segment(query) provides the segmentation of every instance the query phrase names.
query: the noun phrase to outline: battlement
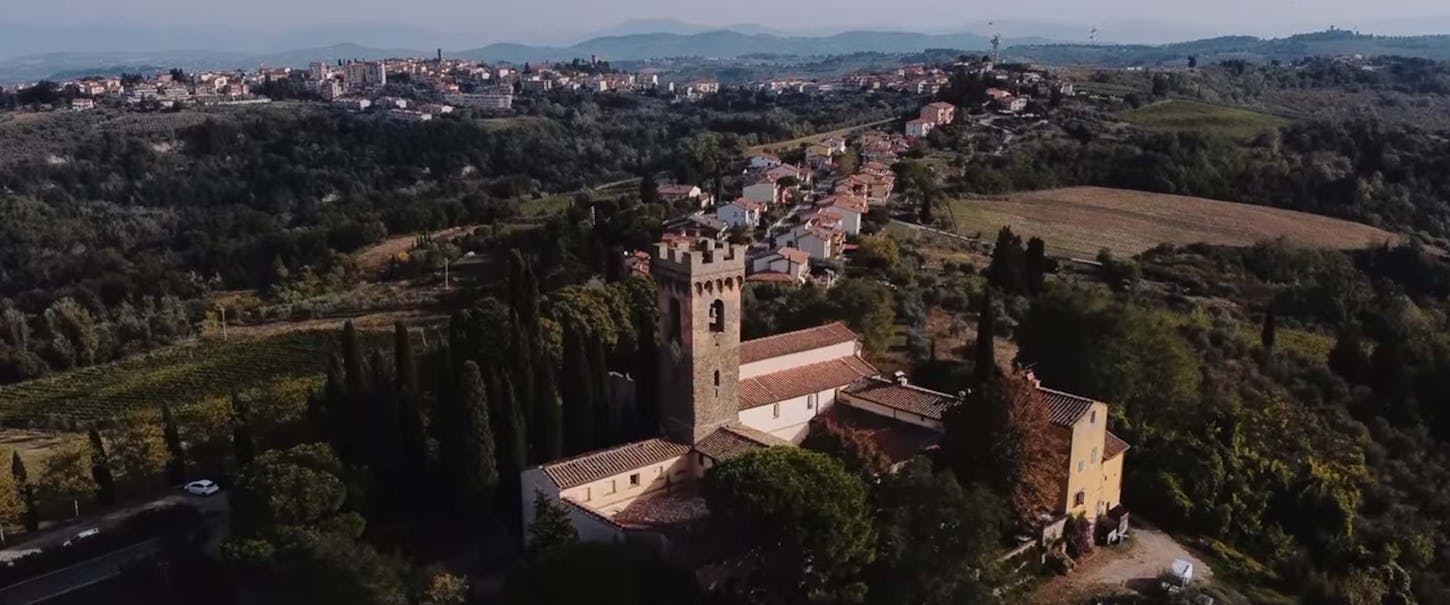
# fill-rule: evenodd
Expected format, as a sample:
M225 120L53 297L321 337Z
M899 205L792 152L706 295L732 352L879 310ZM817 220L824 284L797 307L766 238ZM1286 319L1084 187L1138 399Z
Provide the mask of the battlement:
M747 247L714 241L701 239L690 246L661 242L657 244L655 253L651 261L651 272L662 270L688 276L699 276L730 272L744 272Z

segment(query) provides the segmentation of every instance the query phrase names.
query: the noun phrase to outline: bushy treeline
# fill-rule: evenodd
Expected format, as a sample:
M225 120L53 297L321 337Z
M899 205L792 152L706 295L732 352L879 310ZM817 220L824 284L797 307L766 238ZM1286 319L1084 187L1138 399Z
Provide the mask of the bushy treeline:
M969 163L963 175L949 183L958 192L994 193L1077 185L1096 185L1254 203L1338 217L1442 240L1450 236L1450 210L1443 201L1450 196L1450 145L1444 138L1414 128L1367 121L1335 123L1297 123L1260 135L1248 144L1212 134L1192 132L1129 134L1126 139L1098 137L1088 133L1078 140L1046 140L1020 146L1005 154Z

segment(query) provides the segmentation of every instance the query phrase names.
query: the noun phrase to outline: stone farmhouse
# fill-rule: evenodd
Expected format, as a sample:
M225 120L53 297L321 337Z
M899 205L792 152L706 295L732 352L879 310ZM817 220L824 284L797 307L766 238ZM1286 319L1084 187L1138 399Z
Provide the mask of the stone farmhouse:
M628 443L532 467L522 472L520 497L526 526L533 522L533 502L538 494L564 507L582 539L596 541L632 540L663 547L682 530L708 515L699 485L708 468L753 449L797 445L826 417L867 434L896 465L939 443L944 412L961 398L910 384L901 373L885 377L863 357L857 334L839 322L748 341L740 340L741 300L746 270L746 247L705 240L686 242L678 239L657 245L648 272L658 283L660 352L657 361L660 437ZM1095 518L1120 505L1120 487L1126 443L1107 431L1107 407L1102 402L1042 388L1053 422L1065 445L1061 504L1055 512L1059 521L1072 513Z

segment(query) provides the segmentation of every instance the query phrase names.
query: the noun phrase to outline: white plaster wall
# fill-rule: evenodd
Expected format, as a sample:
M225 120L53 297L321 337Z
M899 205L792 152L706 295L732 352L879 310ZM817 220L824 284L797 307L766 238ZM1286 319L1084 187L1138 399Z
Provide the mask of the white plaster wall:
M534 520L534 503L536 494L542 494L546 498L556 503L559 501L559 494L553 483L547 477L539 467L524 470L521 474L520 493L523 517L523 527L526 529L532 525ZM524 537L527 541L527 531Z
M798 444L808 433L809 421L835 403L836 389L832 388L814 394L816 398L815 405L810 406L810 394L779 402L779 416L776 415L776 403L741 411L739 416L740 422L746 426Z
M570 506L566 506L571 523L579 535L580 541L591 542L609 542L622 541L624 537L623 530L618 526L607 522Z
M740 380L744 380L762 375L855 355L857 344L854 340L782 356L769 358L753 362L742 364L739 369Z
M589 483L562 490L560 496L570 498L607 516L617 513L640 497L656 491L668 489L671 485L693 480L691 463L686 455L621 473ZM641 476L639 486L630 486L630 476L637 473Z

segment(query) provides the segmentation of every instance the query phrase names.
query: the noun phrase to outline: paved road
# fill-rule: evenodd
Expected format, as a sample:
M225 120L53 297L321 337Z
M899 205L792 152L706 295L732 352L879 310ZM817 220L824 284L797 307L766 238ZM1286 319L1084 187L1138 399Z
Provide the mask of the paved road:
M0 605L33 605L118 576L126 563L155 554L160 550L160 539L151 539L116 551L0 589Z
M0 605L30 605L43 602L116 577L125 563L159 553L160 539L154 538L51 572L0 589ZM98 527L102 532L119 524L128 517L148 509L178 504L186 504L196 507L206 515L210 538L202 551L209 556L218 556L220 542L228 535L230 528L229 501L223 493L208 498L179 494L171 494L145 503L127 507L59 529L30 541L21 547L5 550L2 554L10 558L16 558L38 548L56 548L81 528Z

